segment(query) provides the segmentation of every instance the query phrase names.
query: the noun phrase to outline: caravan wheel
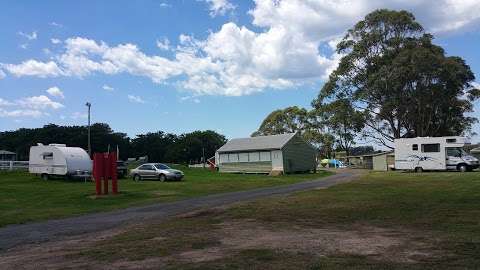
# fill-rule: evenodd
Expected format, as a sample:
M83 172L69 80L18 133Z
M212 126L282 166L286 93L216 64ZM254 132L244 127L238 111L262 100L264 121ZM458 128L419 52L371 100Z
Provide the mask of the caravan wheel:
M41 174L41 179L44 180L48 180L49 179L49 175L44 173L45 174Z

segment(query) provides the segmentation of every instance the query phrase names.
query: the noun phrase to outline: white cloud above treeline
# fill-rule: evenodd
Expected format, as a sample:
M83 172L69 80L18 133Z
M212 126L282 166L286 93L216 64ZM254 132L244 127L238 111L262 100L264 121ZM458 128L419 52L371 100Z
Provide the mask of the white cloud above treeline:
M329 50L320 50L319 48L333 48L345 31L370 12L378 8L405 9L413 12L427 30L438 34L469 29L480 23L480 2L475 0L454 1L448 0L431 1L423 0L400 1L396 0L346 0L342 1L328 0L256 0L254 8L249 11L254 29L231 22L225 23L217 31L211 32L206 39L200 40L188 35L180 35L176 47L172 46L167 38L156 43L160 49L169 49L173 56L147 55L135 44L129 43L114 45L83 37L72 37L63 42L64 50L46 62L31 59L18 64L3 64L0 68L17 77L25 76L48 77L66 76L85 77L95 73L112 74L125 73L149 78L155 83L164 83L168 80L174 80L179 87L190 91L195 95L215 95L238 96L250 94L268 89L283 89L323 80L334 70L341 56ZM213 17L234 9L230 1L206 1Z
M43 95L36 96L26 97L11 101L0 98L0 117L38 117L46 115L49 115L49 110L57 110L65 107L64 105L58 102L53 101L48 96Z

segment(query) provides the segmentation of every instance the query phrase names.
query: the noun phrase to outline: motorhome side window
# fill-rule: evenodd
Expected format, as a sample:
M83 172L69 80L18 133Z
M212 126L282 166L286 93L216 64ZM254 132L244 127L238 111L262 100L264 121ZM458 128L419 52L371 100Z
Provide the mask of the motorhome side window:
M44 153L43 155L43 159L45 160L49 160L53 159L53 153Z
M440 152L440 144L423 144L421 145L422 147L422 152L428 153L431 152Z
M418 151L418 144L413 144L412 147L413 152L414 151Z

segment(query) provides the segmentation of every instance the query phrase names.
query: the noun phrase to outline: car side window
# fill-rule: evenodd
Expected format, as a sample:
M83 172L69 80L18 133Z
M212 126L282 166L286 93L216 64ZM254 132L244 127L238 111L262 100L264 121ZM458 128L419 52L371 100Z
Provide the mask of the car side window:
M143 165L138 168L141 170L153 170L153 169L152 165Z

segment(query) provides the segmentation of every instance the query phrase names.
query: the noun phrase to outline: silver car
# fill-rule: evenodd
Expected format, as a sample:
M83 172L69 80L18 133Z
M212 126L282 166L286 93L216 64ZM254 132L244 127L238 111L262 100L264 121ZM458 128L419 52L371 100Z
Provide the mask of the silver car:
M161 181L171 180L175 180L180 181L184 177L184 173L182 171L173 169L166 165L161 163L146 163L136 168L131 170L130 174L134 181L139 181L143 179L155 179Z

